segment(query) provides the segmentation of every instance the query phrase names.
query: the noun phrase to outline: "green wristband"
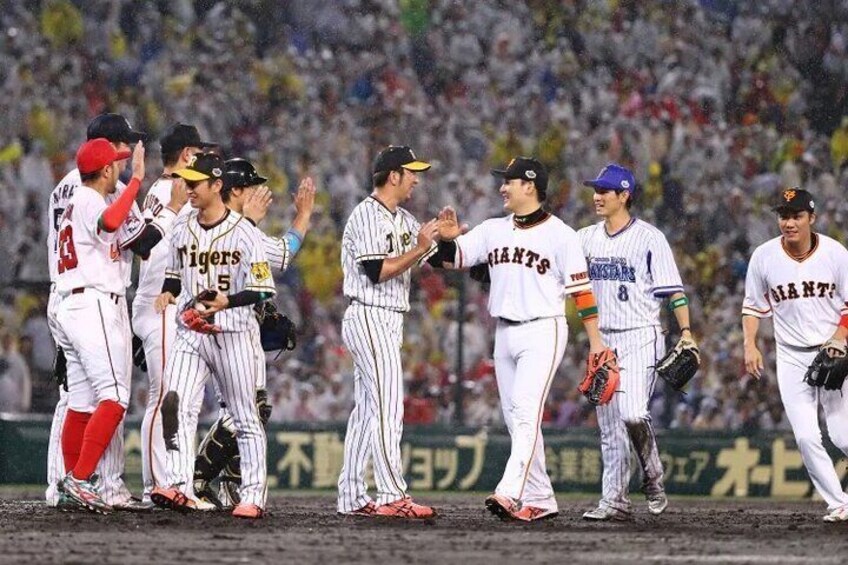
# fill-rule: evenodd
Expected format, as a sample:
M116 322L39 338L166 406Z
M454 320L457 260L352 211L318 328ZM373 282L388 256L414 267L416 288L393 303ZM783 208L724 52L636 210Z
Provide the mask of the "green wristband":
M577 312L580 319L583 319L590 316L598 314L598 310L597 306L593 306L580 310Z
M672 311L680 307L688 305L689 301L687 297L684 296L671 301L670 302L667 310Z

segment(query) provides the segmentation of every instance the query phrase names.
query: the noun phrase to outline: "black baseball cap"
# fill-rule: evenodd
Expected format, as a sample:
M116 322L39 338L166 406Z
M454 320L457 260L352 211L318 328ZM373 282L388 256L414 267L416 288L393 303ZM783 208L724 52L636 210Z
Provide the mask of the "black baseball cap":
M87 130L87 139L105 138L111 142L123 142L129 144L134 144L139 141L146 142L148 137L146 133L133 130L131 126L125 117L119 114L111 113L104 113L94 118L89 124Z
M494 169L490 172L494 175L502 177L506 180L519 179L536 183L535 184L540 196L546 192L548 181L548 172L546 167L537 159L530 157L517 157L512 159L505 169Z
M406 146L388 146L379 153L376 158L373 165L373 173L397 170L401 168L416 172L425 171L431 168L431 164L417 159L410 147Z
M780 213L794 213L806 211L812 213L815 211L815 204L812 195L807 191L796 187L785 189L781 191L776 204L772 208L773 211Z
M195 147L202 149L218 146L213 142L202 141L196 126L180 123L176 123L168 129L160 140L161 149L163 153L170 153L181 150L187 147Z
M188 181L201 181L209 179L215 180L221 179L224 173L225 165L224 159L220 155L213 153L199 153L194 155L190 164L186 167L173 172L173 175L180 177Z

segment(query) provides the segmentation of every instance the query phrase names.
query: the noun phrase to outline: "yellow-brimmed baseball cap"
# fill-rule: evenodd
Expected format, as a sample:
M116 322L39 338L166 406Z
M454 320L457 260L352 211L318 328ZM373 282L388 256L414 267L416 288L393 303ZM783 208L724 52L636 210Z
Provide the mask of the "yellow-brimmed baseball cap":
M388 146L379 153L374 162L373 169L374 174L381 172L388 171L397 170L401 168L416 172L425 171L431 168L431 164L417 159L410 147L406 146Z
M174 171L173 175L180 177L188 181L200 181L210 179L218 179L222 178L225 166L224 160L220 155L213 153L199 153L193 156L193 160L188 167Z

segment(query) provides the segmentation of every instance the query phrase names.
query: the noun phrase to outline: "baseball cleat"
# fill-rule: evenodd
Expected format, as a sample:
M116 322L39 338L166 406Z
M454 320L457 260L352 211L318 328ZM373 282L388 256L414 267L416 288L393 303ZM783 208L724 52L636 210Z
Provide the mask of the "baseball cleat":
M486 498L484 503L486 507L492 514L505 521L515 518L515 513L519 510L517 502L509 497L495 493Z
M184 513L188 513L197 509L195 501L190 499L175 487L167 488L155 487L151 493L151 499L158 507L173 510Z
M235 517L249 519L261 519L264 515L264 510L255 504L239 503L235 508L231 514Z
M58 497L55 507L58 510L64 512L72 512L76 511L83 510L83 508L67 495L61 492Z
M647 496L648 510L651 515L660 515L665 511L668 505L668 498L664 492L660 492L655 494Z
M339 515L344 516L367 517L371 517L375 515L377 510L377 506L373 501L369 501L367 504L358 509L352 511L346 512L338 512Z
M844 505L835 509L825 516L823 517L823 521L830 523L841 522L848 521L848 505Z
M91 480L82 480L74 478L70 471L64 478L60 485L60 490L72 501L78 505L92 511L105 514L111 512L112 507L101 498L98 492L98 479L96 475L92 475Z
M606 506L599 506L595 509L587 512L583 514L583 519L590 521L626 521L631 519L631 513Z
M511 513L511 517L516 520L521 521L530 522L550 519L558 516L558 511L553 509L546 509L530 506L523 506L521 509Z
M433 508L413 502L408 496L390 503L378 506L374 514L375 516L404 518L417 519L423 519L435 517L436 513Z
M135 497L131 497L125 501L118 503L112 505L113 509L118 511L133 512L149 512L156 509L156 505L150 500L144 501Z

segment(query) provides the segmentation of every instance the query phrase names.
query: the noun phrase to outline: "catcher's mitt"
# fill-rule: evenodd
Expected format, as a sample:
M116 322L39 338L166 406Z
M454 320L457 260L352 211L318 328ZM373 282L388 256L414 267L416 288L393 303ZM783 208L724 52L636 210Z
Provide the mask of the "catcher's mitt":
M615 352L608 348L597 354L590 354L587 363L587 374L577 389L594 405L604 405L610 402L619 385L620 379L620 370Z
M675 390L680 391L695 376L700 364L700 355L698 347L692 339L681 337L673 349L669 350L664 357L657 362L656 371L664 381Z
M260 326L260 330L261 344L264 351L287 350L293 350L296 346L296 330L294 325L290 319L280 313L272 302L262 302L255 307L255 311L257 315Z
M222 331L220 327L214 324L214 316L204 317L200 313L207 308L201 301L214 299L216 291L212 290L205 290L200 293L187 304L180 314L180 318L182 322L187 328L200 333L207 334L217 334Z
M822 387L826 390L841 390L848 373L848 356L846 356L844 344L835 345L828 341L822 348L816 356L806 372L804 379L810 386Z

